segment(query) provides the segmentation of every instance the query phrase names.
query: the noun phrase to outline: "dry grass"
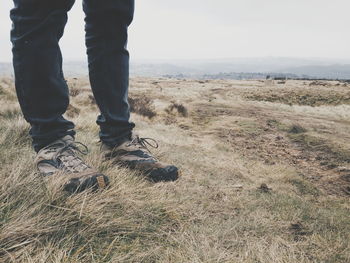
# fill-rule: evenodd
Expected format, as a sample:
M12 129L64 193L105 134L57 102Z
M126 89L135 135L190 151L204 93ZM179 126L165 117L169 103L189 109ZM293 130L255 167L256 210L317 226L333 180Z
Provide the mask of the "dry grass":
M292 105L296 104L299 105L316 106L327 105L335 105L350 104L350 88L346 85L342 85L338 82L339 83L329 82L323 82L315 81L310 83L306 82L304 85L300 85L300 82L289 81L275 87L272 87L261 90L261 92L255 90L252 92L247 92L245 96L249 99L260 101L278 102L287 104ZM276 88L278 88L278 92L276 92Z
M137 105L148 105L156 114L150 120L137 113L131 116L137 124L137 130L142 136L156 138L162 147L154 153L163 160L177 164L182 171L182 178L174 183L151 184L133 172L102 161L97 141L98 128L95 123L97 109L86 86L87 80L71 79L68 83L73 91L71 118L77 123L78 139L91 148L86 160L108 175L112 180L110 189L94 193L87 192L72 196L62 193L56 184L47 183L36 174L32 162L34 155L30 146L29 129L13 99L13 83L8 79L0 81L0 159L1 163L0 220L0 262L221 262L350 262L350 212L348 188L350 184L350 139L349 130L350 105L310 107L273 102L247 100L247 94L281 93L280 86L269 86L259 81L188 81L137 78L131 81L131 98L146 98L147 103L138 102ZM293 81L297 93L305 87L316 94L325 87L331 91L341 87L329 82L326 86ZM185 105L187 118L167 111L175 99Z

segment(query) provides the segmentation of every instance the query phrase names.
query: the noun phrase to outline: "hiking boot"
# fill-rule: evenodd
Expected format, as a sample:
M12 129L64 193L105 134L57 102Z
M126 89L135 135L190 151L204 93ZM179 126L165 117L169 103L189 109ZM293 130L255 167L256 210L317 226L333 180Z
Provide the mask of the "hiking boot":
M167 181L173 181L177 180L179 176L177 167L159 162L151 153L147 146L150 146L154 148L158 148L158 145L156 141L150 138L141 138L137 135L133 135L131 139L125 141L116 147L112 147L102 142L101 150L104 154L105 158L113 161L113 163L127 167L131 169L137 170L154 182Z
M108 177L100 173L86 164L81 158L77 156L77 152L86 155L88 152L88 148L83 144L79 142L75 142L72 136L68 135L50 144L39 151L35 160L36 165L41 175L51 178L54 176L61 176L64 181L63 189L71 193L83 191L88 188L95 190L99 188L105 188L109 183ZM84 148L80 150L79 145Z

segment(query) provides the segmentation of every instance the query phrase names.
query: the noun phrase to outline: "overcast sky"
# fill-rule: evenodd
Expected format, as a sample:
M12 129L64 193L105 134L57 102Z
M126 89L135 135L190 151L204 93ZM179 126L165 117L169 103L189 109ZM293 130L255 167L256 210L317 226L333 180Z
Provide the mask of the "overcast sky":
M193 59L278 56L300 57L341 58L350 59L350 2L346 0L202 0L136 0L136 10L134 22L130 28L129 36L129 49L133 59ZM76 4L69 14L69 21L67 25L65 35L61 41L61 46L66 60L85 60L83 19L84 15L81 9L81 0L77 0ZM11 0L0 0L0 61L10 61L11 57L9 37L9 32L11 25L9 18L9 11L13 4Z

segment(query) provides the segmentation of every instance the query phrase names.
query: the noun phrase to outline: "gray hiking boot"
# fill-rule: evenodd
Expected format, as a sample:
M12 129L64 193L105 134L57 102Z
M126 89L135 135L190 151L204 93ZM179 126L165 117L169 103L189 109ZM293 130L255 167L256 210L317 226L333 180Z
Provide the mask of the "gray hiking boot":
M154 148L158 148L158 144L155 140L148 138L141 138L137 135L133 135L131 139L125 141L121 144L115 147L112 147L106 144L102 143L101 150L107 160L112 160L115 164L123 166L140 171L143 175L147 176L150 180L154 182L167 181L174 181L178 179L179 175L178 168L175 166L163 163L157 160L151 153L147 146L150 146Z
M100 173L86 164L81 158L77 156L77 153L87 154L88 150L86 146L79 142L75 142L73 137L68 135L50 144L39 151L35 159L36 166L41 174L46 177L59 176L64 177L63 189L71 193L83 191L88 188L96 189L101 188L105 188L109 183L108 177ZM83 146L82 150L77 146Z

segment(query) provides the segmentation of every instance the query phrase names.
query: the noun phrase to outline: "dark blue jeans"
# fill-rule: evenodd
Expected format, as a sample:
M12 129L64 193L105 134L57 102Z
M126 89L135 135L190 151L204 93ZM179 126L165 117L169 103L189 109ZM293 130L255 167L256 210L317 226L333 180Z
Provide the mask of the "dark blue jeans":
M15 7L11 11L13 26L11 33L11 40L13 44L13 62L17 95L24 116L31 126L30 134L33 140L34 149L38 151L43 147L54 141L66 135L75 135L74 124L62 116L65 112L69 104L69 94L67 85L62 72L62 57L58 42L62 36L67 19L67 13L74 4L74 0L14 0ZM97 119L97 123L100 127L100 139L111 146L117 144L123 139L130 136L131 132L135 125L129 121L130 115L128 100L129 72L129 54L126 48L127 42L127 30L133 18L134 8L134 0L83 0L83 8L86 15L85 19L86 43L88 57L90 81L93 93L100 110L100 114Z

